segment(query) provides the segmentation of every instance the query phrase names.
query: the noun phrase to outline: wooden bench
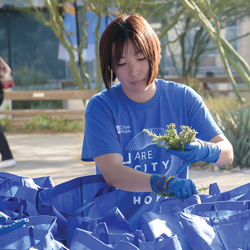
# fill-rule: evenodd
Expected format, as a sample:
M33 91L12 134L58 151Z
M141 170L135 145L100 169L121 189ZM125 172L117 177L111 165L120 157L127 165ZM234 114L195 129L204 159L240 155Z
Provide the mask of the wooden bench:
M5 100L13 100L11 101L20 100L62 100L77 99L88 100L99 91L94 90L48 90L44 91L40 90L38 91L5 91ZM47 110L33 109L21 110L15 109L17 110L0 110L0 114L7 115L11 115L17 117L24 117L22 116L30 117L35 116L39 114L43 114L51 116L57 116L62 115L68 117L78 117L78 119L84 118L85 110L78 110L56 109L45 109ZM197 77L198 81L204 84L211 83L228 83L229 81L227 77ZM170 78L165 77L165 80L174 81L180 83L186 83L189 78L169 77ZM204 89L204 92L211 93L221 93L223 94L233 92L233 90L218 90ZM62 83L62 88L75 86L74 81L67 81ZM243 82L240 77L235 77L235 82ZM250 90L244 90L244 92L249 92Z
M233 90L217 90L211 89L208 87L208 83L228 83L230 82L227 77L197 77L198 82L202 83L204 87L203 92L203 93L214 94L214 93L223 94L233 93L235 91ZM188 82L188 78L184 77L170 77L168 78L164 78L165 80L172 81L179 83L186 83ZM240 77L236 77L234 78L236 82L237 83L243 83L242 79ZM239 92L250 92L250 89L245 89L243 90L239 90Z
M5 91L4 95L5 95L4 99L7 100L13 100L11 101L20 100L18 101L25 100L63 100L76 99L87 100L99 92L95 90L55 90L49 91L51 90L42 91ZM62 115L68 117L77 117L80 119L84 118L85 110L78 110L56 109L47 109L43 110L37 109L16 109L14 110L0 110L0 114L7 115L17 116L19 117L23 116L30 117L35 116L39 114L43 114L51 116L58 116Z
M229 83L229 81L227 77L196 77L196 79L200 82L204 84L205 83ZM176 82L183 83L187 82L188 78L186 77L166 77L163 79ZM238 82L243 82L241 78L239 77L235 77L235 81Z

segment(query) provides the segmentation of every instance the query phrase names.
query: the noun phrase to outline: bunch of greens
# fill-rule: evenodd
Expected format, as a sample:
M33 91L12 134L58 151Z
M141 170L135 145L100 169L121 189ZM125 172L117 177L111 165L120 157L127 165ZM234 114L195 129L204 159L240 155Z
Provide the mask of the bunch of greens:
M153 195L159 195L165 198L175 198L175 194L164 193L160 192L162 193L150 193ZM204 194L206 194L210 187L209 186L205 187L204 188L201 184L201 187L197 188L197 192L198 190L199 195Z
M176 128L175 130L176 124L172 123L168 125L167 126L166 134L157 136L157 135L153 133L146 129L143 129L144 133L145 132L152 137L153 137L152 141L156 143L159 147L166 147L169 149L171 149L183 151L186 143L191 143L195 139L197 132L193 129L192 129L188 126L181 126L182 131L178 134ZM160 195L166 198L172 198L176 196L174 194L162 193L151 193L154 195ZM208 190L210 188L208 187L201 187L199 188L198 189L198 193L201 194Z
M166 147L169 149L171 149L183 151L186 143L190 143L193 142L193 141L196 136L197 132L193 129L192 129L188 126L181 126L182 131L178 134L176 128L175 130L176 125L172 122L171 124L167 126L166 134L162 136L162 135L157 136L157 135L153 133L146 129L143 129L144 132L153 137L152 141L156 143L159 147Z

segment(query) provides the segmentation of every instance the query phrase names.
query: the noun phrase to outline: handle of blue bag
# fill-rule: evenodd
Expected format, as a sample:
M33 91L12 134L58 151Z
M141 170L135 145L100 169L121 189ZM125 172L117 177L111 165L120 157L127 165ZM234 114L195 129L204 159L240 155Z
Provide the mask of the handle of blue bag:
M48 188L40 188L37 190L36 199L36 207L37 211L41 211L43 208L43 204L42 200L40 196L40 193L43 191L45 191L47 195L49 197L48 193L46 191Z
M93 202L91 202L82 207L79 208L72 213L74 216L77 216L82 212L94 204L94 200Z
M105 186L98 191L94 199L102 195L106 194L115 190L116 188L108 186L107 184L106 186Z
M19 220L23 218L24 206L21 204L19 208L19 213L17 219Z
M114 190L116 188L112 187L111 187L107 185L106 186L100 189L97 193L94 199L95 200L96 197L106 194ZM72 213L74 214L72 215L77 216L82 212L94 204L95 201L94 201L93 201L89 203L84 206L79 208Z
M209 195L217 195L217 194L221 193L219 187L217 183L212 183L211 185L210 183L209 190Z

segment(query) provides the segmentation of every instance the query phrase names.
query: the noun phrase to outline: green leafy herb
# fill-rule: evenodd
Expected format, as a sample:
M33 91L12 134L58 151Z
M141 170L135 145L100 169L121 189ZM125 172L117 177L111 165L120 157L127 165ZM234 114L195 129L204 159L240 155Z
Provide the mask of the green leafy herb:
M175 198L175 195L174 194L164 193L150 193L153 195L159 195L166 198ZM203 187L202 184L200 188L197 188L198 193L201 194L206 194L207 190L211 187L207 186L209 187Z
M192 129L188 126L181 126L182 131L178 134L176 128L175 130L176 125L172 122L171 124L167 126L166 134L162 136L161 135L157 135L146 129L143 129L144 132L153 137L152 141L156 143L159 147L166 147L169 149L173 149L183 151L186 143L190 143L193 142L193 141L196 136L197 132L193 129Z

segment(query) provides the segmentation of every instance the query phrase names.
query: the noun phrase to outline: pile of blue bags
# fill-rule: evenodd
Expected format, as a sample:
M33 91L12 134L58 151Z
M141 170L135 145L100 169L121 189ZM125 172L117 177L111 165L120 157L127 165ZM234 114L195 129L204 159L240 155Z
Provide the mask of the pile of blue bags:
M133 231L125 218L115 205L116 195L116 190L107 186L106 182L101 175L86 176L74 179L55 186L51 177L31 178L0 172L0 249L34 249L59 250L63 249L80 250L164 250L195 250L234 250L238 249L245 250L250 249L250 183L227 192L221 193L216 183L210 185L209 195L201 195L193 196L182 202L173 198L161 201L156 211L151 211L141 215L137 225L137 230Z

